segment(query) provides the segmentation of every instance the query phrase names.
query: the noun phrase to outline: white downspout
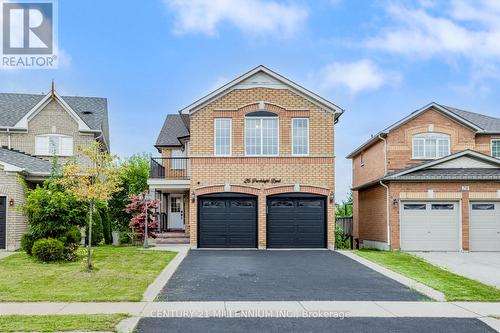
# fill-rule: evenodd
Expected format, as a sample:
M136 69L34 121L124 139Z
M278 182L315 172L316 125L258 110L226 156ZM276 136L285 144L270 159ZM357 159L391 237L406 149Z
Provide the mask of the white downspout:
M390 248L391 242L391 238L390 217L390 194L389 187L380 180L380 185L384 187L386 190L386 215L387 243ZM387 140L380 135L378 135L378 138L382 140L384 143L384 176L387 175Z
M10 151L11 147L11 133L9 128L7 128L8 142L8 148Z

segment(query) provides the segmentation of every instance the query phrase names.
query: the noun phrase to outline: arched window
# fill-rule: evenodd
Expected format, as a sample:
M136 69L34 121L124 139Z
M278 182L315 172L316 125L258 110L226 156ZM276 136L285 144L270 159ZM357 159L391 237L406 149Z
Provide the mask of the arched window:
M279 155L279 126L278 115L272 112L262 110L245 114L245 154L248 156L275 156Z
M440 158L446 156L450 154L450 136L445 134L437 133L422 133L414 135L412 139L412 159L433 159Z

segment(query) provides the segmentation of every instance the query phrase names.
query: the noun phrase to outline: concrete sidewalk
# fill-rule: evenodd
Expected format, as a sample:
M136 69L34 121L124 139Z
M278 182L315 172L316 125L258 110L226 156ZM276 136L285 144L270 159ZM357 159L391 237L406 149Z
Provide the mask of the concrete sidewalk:
M458 302L391 302L369 301L301 301L279 302L221 302L128 302L108 303L102 302L94 303L64 302L10 303L0 303L0 315L18 314L27 315L72 314L103 314L124 313L137 317L187 317L192 318L253 316L281 317L285 316L291 317L333 316L340 314L350 317L430 317L463 318L477 318L493 316L500 316L500 303Z

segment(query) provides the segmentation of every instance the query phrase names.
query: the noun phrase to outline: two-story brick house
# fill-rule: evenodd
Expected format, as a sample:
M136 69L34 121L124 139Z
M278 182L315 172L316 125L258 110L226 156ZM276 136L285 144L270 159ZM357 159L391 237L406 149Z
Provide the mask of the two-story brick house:
M25 197L24 188L18 178L22 178L28 186L32 187L42 182L50 175L52 167L51 159L56 156L59 163L62 163L75 155L77 146L86 146L97 140L103 143L104 148L109 150L109 138L107 106L106 98L66 96L61 96L53 90L47 94L26 94L0 93L0 249L15 250L20 247L20 240L26 229L26 221L19 208L23 202Z
M378 133L348 156L352 160L353 180L353 198L354 232L362 246L413 251L500 251L500 119L489 116L431 103Z
M339 107L263 66L259 66L246 73L183 109L176 115L168 115L155 145L162 157L152 159L152 176L149 181L150 189L160 201L161 231L182 230L189 234L192 247L278 248L313 247L334 247L334 125L343 111Z

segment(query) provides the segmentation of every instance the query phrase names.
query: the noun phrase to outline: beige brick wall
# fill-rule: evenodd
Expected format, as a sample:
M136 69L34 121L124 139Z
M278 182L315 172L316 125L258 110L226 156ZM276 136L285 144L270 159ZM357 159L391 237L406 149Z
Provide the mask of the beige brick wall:
M191 191L197 195L224 191L223 184L231 184L231 192L239 192L257 195L259 204L258 211L259 247L266 247L266 227L265 214L266 196L271 194L293 192L293 185L297 183L301 184L301 192L328 195L334 191L334 118L333 114L320 108L306 99L286 89L252 88L254 89L235 90L206 106L191 116L190 130L191 170ZM244 157L244 114L257 110L259 101L265 101L265 109L278 114L280 139L279 146L280 153L278 157ZM308 157L291 157L291 121L293 117L309 117L310 153ZM232 117L232 157L214 157L214 121L216 117ZM328 246L334 246L334 205L328 203ZM191 244L196 247L197 204L190 204ZM245 184L247 178L281 179L280 183L270 184Z
M6 172L0 169L0 196L5 196L7 205L6 234L7 238L6 243L6 249L12 251L17 250L20 246L20 240L26 229L26 221L20 209L25 200L24 188L19 181L17 173ZM14 206L12 206L8 203L13 199Z
M35 154L35 136L42 134L58 134L72 136L74 145L74 152L76 155L76 146L89 146L95 139L94 134L84 134L79 132L78 128L78 124L62 107L58 102L52 101L29 121L28 126L28 131L23 133L17 132L11 132L11 148L33 155ZM0 141L2 146L8 146L8 134L3 131L0 135ZM58 157L58 161L63 162L69 158L63 157ZM43 156L44 158L51 159L51 156Z

